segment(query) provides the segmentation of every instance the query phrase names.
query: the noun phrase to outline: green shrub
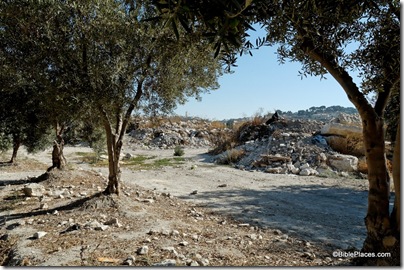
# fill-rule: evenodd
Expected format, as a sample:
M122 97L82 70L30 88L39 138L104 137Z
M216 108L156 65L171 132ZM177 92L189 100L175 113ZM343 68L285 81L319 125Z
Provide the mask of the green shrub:
M174 150L174 156L182 156L184 155L184 151L182 147L178 146L176 146Z

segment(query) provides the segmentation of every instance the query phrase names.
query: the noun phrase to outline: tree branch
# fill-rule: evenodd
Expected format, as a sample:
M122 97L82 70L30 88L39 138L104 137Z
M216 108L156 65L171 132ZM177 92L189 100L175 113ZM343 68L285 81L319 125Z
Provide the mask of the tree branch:
M129 124L130 117L134 109L137 105L143 93L143 85L144 79L143 79L139 81L138 82L136 94L129 106L124 117L123 121L120 135L118 140L122 140L123 137L125 132L126 132L127 125Z
M314 60L319 62L329 73L341 86L347 95L349 99L357 109L360 112L372 112L373 108L372 107L356 85L351 77L346 70L339 66L335 60L332 55L327 55L324 53L320 53L315 47L312 40L307 37L302 32L303 39L304 41L301 46L301 49Z

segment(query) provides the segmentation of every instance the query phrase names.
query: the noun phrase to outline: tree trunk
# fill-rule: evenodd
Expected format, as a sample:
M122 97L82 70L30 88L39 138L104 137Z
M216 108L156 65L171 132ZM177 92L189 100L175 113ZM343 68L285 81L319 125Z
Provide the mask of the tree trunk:
M9 163L13 164L15 162L19 148L21 145L21 140L14 138L13 141L13 151L12 156L9 162Z
M126 111L124 116L122 119L121 110L123 108L118 106L114 116L116 121L115 125L115 129L112 128L111 122L105 110L100 106L100 111L104 118L104 125L106 133L107 141L107 146L109 165L109 172L107 188L102 192L107 195L114 194L120 195L120 184L121 172L119 160L123 144L123 140L132 112L137 104L142 94L143 79L138 81L137 90L136 94Z
M62 170L64 169L67 163L67 162L64 156L63 151L64 143L63 138L59 144L56 139L55 142L54 140L52 155L52 166L47 169L47 171L49 171L55 168Z
M103 193L107 195L114 194L120 195L120 184L121 172L119 160L122 147L122 141L116 139L116 135L112 133L112 129L109 123L105 121L104 125L106 130L107 140L107 145L109 169L108 183L106 188Z
M362 252L366 253L391 252L397 247L398 240L392 234L389 208L390 186L390 181L386 165L384 133L384 122L382 118L369 113L362 115L364 141L366 152L366 157L368 169L369 192L368 199L368 209L365 221L367 232L367 236L363 245ZM376 265L389 265L396 264L395 260L400 260L394 256L390 258L358 258L359 264Z
M394 207L391 215L392 225L393 230L396 232L397 236L399 236L400 232L400 223L401 225L400 218L400 208L401 194L400 190L401 185L400 180L400 170L401 160L400 155L401 151L400 147L400 123L398 123L397 131L396 136L394 148L393 159L393 176L395 195ZM397 240L401 238L397 237Z
M391 252L392 257L379 259L366 257L358 258L354 261L359 264L378 265L400 265L399 239L394 236L392 230L392 224L389 213L390 180L387 169L385 155L384 126L383 113L394 83L386 83L382 92L379 93L374 108L370 104L354 82L352 78L344 68L339 65L337 60L334 56L319 49L307 35L306 30L298 26L298 30L303 38L301 48L307 54L313 59L319 62L336 80L342 87L346 93L348 98L354 105L357 109L361 117L363 125L363 135L368 171L369 190L368 201L368 209L365 221L367 232L367 236L361 251L367 253Z

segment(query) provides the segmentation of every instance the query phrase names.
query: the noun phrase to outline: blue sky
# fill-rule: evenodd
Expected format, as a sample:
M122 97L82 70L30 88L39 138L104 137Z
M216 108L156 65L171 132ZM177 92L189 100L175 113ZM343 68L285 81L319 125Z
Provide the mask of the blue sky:
M294 62L287 62L281 65L277 62L276 48L268 47L263 47L258 50L253 51L253 56L245 55L238 59L237 63L238 67L233 68L234 73L230 74L226 74L219 78L220 88L207 94L202 95L202 101L199 102L192 98L184 105L179 105L174 113L181 116L195 116L213 120L218 120L251 116L260 111L264 113L271 112L277 110L297 112L298 110L307 109L313 106L329 106L338 105L346 107L353 107L340 85L329 75L326 76L328 80L320 80L320 77L308 77L301 79L298 73L301 68L301 64ZM257 31L262 34L262 29Z

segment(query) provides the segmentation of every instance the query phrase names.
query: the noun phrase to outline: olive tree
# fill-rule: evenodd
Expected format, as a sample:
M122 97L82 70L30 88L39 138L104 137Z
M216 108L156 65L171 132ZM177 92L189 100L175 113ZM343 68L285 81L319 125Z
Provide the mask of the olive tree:
M207 47L187 41L177 42L176 35L157 22L149 21L143 19L153 15L154 9L145 1L128 2L108 0L101 3L94 0L84 1L65 1L61 6L69 17L67 31L70 38L68 47L72 49L67 70L69 78L73 77L80 89L77 93L80 101L91 113L101 118L106 134L109 170L108 184L104 194L119 194L121 170L119 161L122 149L124 137L132 113L136 110L142 110L146 112L169 112L179 103L184 102L188 96L198 96L201 91L217 88L217 78L221 73L221 66L218 60L213 58L213 53ZM72 79L57 77L62 81Z
M0 56L2 60L1 89L3 107L2 116L3 130L5 137L13 136L15 151L21 143L30 148L48 136L49 128L53 128L55 132L54 148L52 156L52 166L48 169L57 168L62 169L66 162L63 153L63 134L69 122L80 116L83 108L77 101L77 81L73 80L69 71L70 60L75 52L69 45L69 17L64 14L60 8L58 1L2 1L0 5Z
M311 1L295 2L273 1L270 10L278 12L274 14L261 13L260 21L266 26L268 45L281 45L278 51L281 60L287 58L303 63L303 73L322 76L329 74L339 83L349 99L358 111L362 120L365 151L368 169L369 192L368 201L368 210L365 220L367 235L362 251L369 252L395 251L399 244L398 201L400 197L400 190L396 188L396 201L392 216L389 208L390 186L390 181L385 158L385 129L384 114L391 92L400 84L400 27L399 6L398 2L384 1L355 2L345 1ZM359 71L359 75L362 81L360 85L354 82L352 72ZM370 92L376 93L376 100L373 105L365 96ZM376 259L375 262L368 261L367 263L385 263Z
M265 28L268 35L257 40L257 47L264 45L277 46L280 63L288 59L302 63L301 75L332 76L339 84L359 113L362 120L365 151L368 168L369 193L367 214L365 220L367 235L362 251L375 253L383 251L393 252L392 258L388 259L371 258L361 263L374 264L399 264L400 224L399 142L395 144L394 159L394 171L395 201L393 211L389 210L390 182L385 159L385 129L384 112L393 90L399 88L400 82L400 5L399 1L372 0L368 1L325 1L307 0L303 1L259 0L248 1L240 0L219 0L216 5L212 3L208 4L202 1L179 1L171 0L153 1L161 13L162 19L181 22L176 26L190 24L194 19L210 27L210 36L214 35L218 43L232 43L237 39L241 50L252 48L251 43L244 43L245 31L253 23L261 23ZM212 14L221 16L216 18L205 12L214 5L220 10ZM361 84L356 84L353 78L354 71L359 73ZM371 92L377 96L374 103L366 96Z

